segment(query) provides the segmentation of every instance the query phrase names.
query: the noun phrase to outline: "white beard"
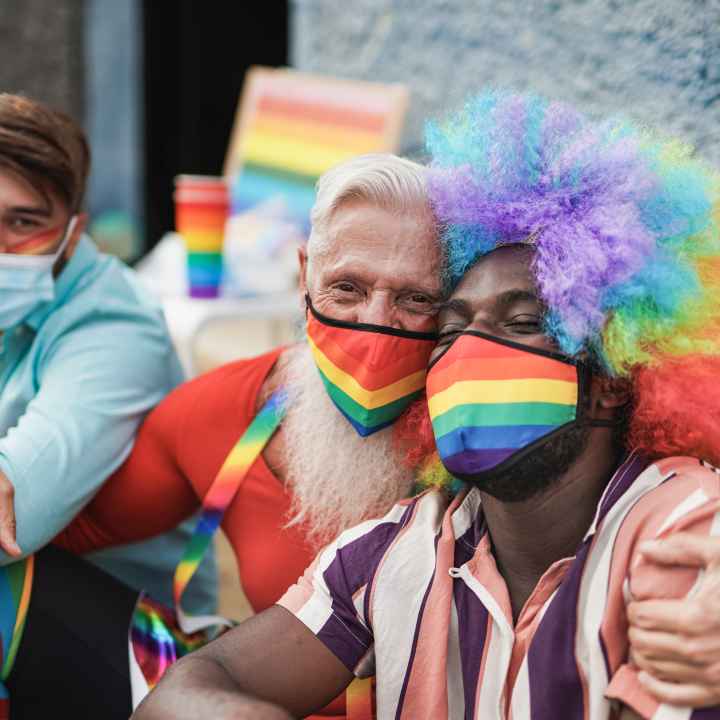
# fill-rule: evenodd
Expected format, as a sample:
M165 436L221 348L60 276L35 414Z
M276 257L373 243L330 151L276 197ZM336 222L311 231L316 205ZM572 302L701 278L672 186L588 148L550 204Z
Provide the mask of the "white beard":
M308 529L308 539L313 543L327 542L344 530L366 519L383 515L400 499L407 497L411 491L414 479L413 471L406 467L392 441L392 426L363 438L341 414L328 396L308 345L303 345L292 350L287 359L286 383L290 390L291 399L283 425L287 481L293 497L289 526L304 523Z

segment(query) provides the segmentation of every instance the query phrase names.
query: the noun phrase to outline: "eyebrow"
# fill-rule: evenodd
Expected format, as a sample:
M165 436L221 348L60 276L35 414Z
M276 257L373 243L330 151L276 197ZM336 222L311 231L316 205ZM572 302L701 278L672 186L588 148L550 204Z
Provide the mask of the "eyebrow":
M45 208L34 207L18 206L11 206L4 209L9 212L18 213L42 217L50 217L52 213L49 209Z
M518 289L514 289L503 293L498 296L495 301L495 304L500 307L507 307L519 302L533 302L541 304L541 302L537 294L531 291Z

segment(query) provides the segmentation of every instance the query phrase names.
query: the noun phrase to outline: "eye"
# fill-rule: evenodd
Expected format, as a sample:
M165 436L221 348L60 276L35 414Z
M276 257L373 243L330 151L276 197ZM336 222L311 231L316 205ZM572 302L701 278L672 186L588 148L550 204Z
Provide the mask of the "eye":
M341 293L347 294L357 292L357 289L351 282L342 281L332 285L333 289Z
M542 320L537 316L525 314L515 316L503 324L505 327L509 329L514 333L521 334L536 334L542 332Z
M434 299L430 296L420 292L412 292L404 296L400 299L400 303L407 311L416 313L429 314L436 312L436 304Z
M425 295L418 293L412 294L409 298L410 302L417 304L431 304L432 302L431 298Z
M17 232L25 232L29 230L34 230L41 227L41 223L34 218L20 216L16 216L8 219L6 223L10 230Z

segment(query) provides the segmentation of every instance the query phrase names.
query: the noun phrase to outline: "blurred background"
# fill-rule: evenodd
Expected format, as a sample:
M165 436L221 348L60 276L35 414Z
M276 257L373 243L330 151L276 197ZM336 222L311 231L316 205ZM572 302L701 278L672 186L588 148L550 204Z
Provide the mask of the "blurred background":
M137 260L173 227L172 178L178 173L220 174L245 73L251 65L284 66L344 78L403 83L409 87L411 100L399 147L402 153L421 157L423 120L459 103L468 92L488 83L531 89L570 101L591 112L625 112L692 141L706 157L720 163L720 0L366 0L357 0L350 6L330 0L267 0L263 2L225 3L215 0L2 0L0 12L0 86L4 91L25 93L59 107L82 121L90 136L95 161L88 199L96 241L128 260Z
M231 359L255 354L291 339L301 309L290 282L263 294L264 279L287 271L288 254L264 250L250 286L233 298L194 300L175 281L185 270L185 249L174 230L173 178L180 173L221 176L245 78L250 66L284 67L325 76L405 86L410 95L391 145L402 154L423 160L422 123L459 104L466 94L488 84L532 90L572 102L589 113L624 113L693 142L705 158L720 164L720 0L353 0L267 0L241 3L216 0L2 0L0 8L0 90L24 93L66 111L86 127L94 156L87 202L91 234L101 248L135 264L162 298L168 323L189 376ZM234 561L224 552L224 612L238 616ZM310 181L317 173L298 176L297 167L282 175L283 182ZM292 156L273 160L273 178ZM290 232L285 249L298 239Z

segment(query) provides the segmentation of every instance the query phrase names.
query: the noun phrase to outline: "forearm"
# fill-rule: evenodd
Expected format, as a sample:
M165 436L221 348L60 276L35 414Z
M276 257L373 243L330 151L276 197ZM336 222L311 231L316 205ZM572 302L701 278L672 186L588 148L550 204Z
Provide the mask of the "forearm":
M181 660L170 669L161 683L143 701L133 716L134 720L196 720L200 717L207 717L216 720L289 720L292 716L284 709L245 694L218 660L196 653Z

